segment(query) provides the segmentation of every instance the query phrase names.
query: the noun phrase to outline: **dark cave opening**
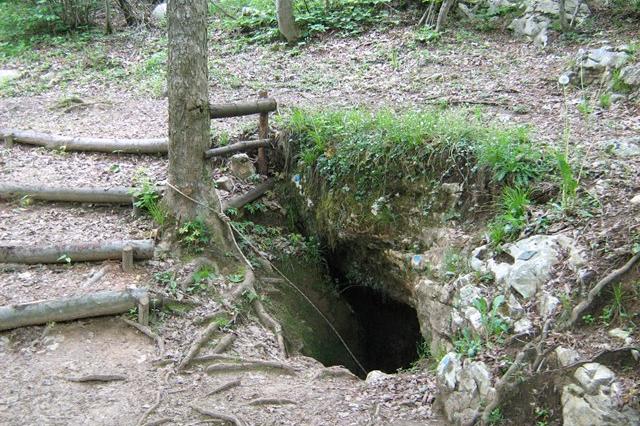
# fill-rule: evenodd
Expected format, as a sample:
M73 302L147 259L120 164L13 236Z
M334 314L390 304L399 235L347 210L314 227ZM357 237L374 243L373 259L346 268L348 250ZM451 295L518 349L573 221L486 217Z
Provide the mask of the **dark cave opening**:
M344 288L341 294L353 309L357 323L357 336L360 350L359 359L367 371L378 370L388 373L394 373L401 369L409 368L418 359L417 348L421 340L420 330L416 312L413 308L403 303L393 300L380 292L371 288L362 286L350 286Z

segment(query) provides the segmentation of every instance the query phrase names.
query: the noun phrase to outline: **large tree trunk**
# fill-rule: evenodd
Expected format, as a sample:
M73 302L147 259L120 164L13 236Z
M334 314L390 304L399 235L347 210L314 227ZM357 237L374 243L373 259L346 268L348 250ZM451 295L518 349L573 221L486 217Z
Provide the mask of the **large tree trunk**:
M224 252L229 250L228 227L219 216L221 208L219 199L205 167L204 153L210 142L210 114L208 96L207 41L207 0L169 0L167 7L168 29L168 91L169 105L168 184L165 190L164 202L178 223L199 218L204 220L213 238L214 245L220 250Z
M277 18L279 30L289 43L295 41L300 37L300 32L295 22L293 7L293 0L276 0Z

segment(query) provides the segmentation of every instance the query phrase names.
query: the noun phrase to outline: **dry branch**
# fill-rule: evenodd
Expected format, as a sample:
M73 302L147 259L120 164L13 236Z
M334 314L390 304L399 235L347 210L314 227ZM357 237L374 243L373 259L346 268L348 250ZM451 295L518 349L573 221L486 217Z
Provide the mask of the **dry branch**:
M70 188L47 186L0 184L0 199L9 199L21 197L28 197L35 200L69 202L92 203L98 204L103 203L130 205L133 201L132 188L119 187L105 188L90 187L88 188Z
M631 270L640 259L640 253L637 253L624 265L620 268L613 271L596 284L589 292L586 299L577 305L572 311L570 319L559 330L564 330L575 325L577 321L581 318L583 313L592 305L595 299L605 287L617 281L625 274Z
M71 382L85 383L96 382L126 381L126 376L122 375L86 375L88 376L74 377L65 377L64 379Z
M209 150L205 151L205 158L209 158L229 155L241 151L247 151L253 149L259 148L270 147L271 143L269 139L257 139L259 140L247 141L243 141L232 144L226 146L214 148Z
M192 404L191 408L201 414L212 418L221 420L232 423L237 426L246 426L246 422L241 418L237 416L216 412L193 405Z
M249 203L254 201L259 198L263 196L265 193L273 188L275 183L272 179L270 179L256 186L255 188L240 196L224 201L222 205L222 210L224 211L230 208L234 208L238 209Z
M237 379L223 384L215 388L211 391L206 394L207 397L239 386L241 385L241 379Z
M164 357L164 342L162 338L157 334L152 331L148 326L142 325L138 323L123 317L122 320L127 324L135 328L142 333L154 341L157 345L160 360Z
M101 280L106 274L109 270L109 265L105 265L99 270L91 275L87 281L82 284L82 288L86 288L91 286L95 284Z
M252 101L222 104L210 104L210 117L213 119L219 118L234 117L255 114L272 112L277 109L276 99L270 98Z
M0 307L0 330L6 330L24 326L35 325L100 316L122 314L137 306L138 300L147 294L147 289L130 289L123 291L104 291L68 298L34 302Z
M286 374L295 375L296 373L295 369L289 365L277 362L267 361L249 361L245 362L223 363L210 365L204 370L209 374L229 372L254 371L257 370L275 370Z
M283 405L290 404L297 405L298 403L293 400L282 398L258 398L248 402L247 405L251 405L255 406L262 405Z
M31 145L42 146L51 149L63 149L66 151L72 151L133 153L138 154L167 153L167 138L151 139L112 139L85 137L73 137L54 135L29 130L25 131L14 129L0 128L0 138L12 137L13 141Z
M153 240L125 240L123 241L112 241L36 246L10 245L0 245L0 263L25 263L29 264L46 263L60 263L88 261L99 261L113 259L121 259L123 249L129 244L133 247L135 259L152 259L155 245Z

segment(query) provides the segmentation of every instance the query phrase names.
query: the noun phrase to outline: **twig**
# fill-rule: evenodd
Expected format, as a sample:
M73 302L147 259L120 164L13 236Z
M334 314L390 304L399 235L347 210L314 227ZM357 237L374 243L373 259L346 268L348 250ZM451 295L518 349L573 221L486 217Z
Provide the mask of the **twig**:
M147 417L154 411L158 408L163 398L163 394L162 391L158 391L154 404L146 411L145 412L137 422L137 426L142 426L145 422Z
M102 382L121 381L125 381L127 376L121 375L102 375L96 374L98 375L90 375L78 377L64 377L65 380L72 382L84 383L91 382Z
M247 405L257 406L258 405L283 405L290 404L297 405L297 402L289 399L279 398L257 398L247 403Z
M238 416L216 412L193 405L191 405L191 408L201 414L207 416L217 419L233 423L237 426L246 426L246 422L242 418Z
M92 275L86 282L82 284L82 287L85 288L89 287L97 283L98 282L105 276L109 269L109 265L105 265L99 270L93 274Z
M206 397L225 391L241 385L241 381L240 379L236 379L236 380L231 381L217 387L205 395Z
M154 340L157 346L159 358L162 359L164 356L164 342L162 338L157 334L152 331L149 327L142 325L136 322L130 320L124 317L120 318L127 324L135 328L142 333L153 340Z
M570 319L560 327L560 331L573 327L585 311L590 308L595 299L604 288L605 287L617 281L625 274L631 270L640 259L640 253L637 253L624 265L620 268L613 271L595 285L588 294L586 299L579 303L572 311Z

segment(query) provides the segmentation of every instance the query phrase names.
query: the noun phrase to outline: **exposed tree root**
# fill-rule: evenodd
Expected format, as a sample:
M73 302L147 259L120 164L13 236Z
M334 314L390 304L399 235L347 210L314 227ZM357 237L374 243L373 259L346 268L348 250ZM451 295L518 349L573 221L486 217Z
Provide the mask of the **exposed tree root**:
M275 370L287 374L296 375L296 370L292 367L283 363L267 361L248 361L246 362L224 363L210 365L204 370L209 374L244 371L267 370Z
M313 376L313 380L316 380L328 378L346 378L355 380L359 380L357 376L355 376L352 372L345 368L340 366L333 366L331 367L326 367L321 370Z
M89 375L77 377L63 377L66 381L82 383L101 382L124 381L126 381L126 376L114 374L115 375L103 375L97 374L95 375Z
M280 352L285 357L287 357L286 347L283 335L283 332L281 324L272 318L266 311L260 300L256 298L252 303L253 308L261 323L267 328L272 331L276 338Z
M167 423L175 423L175 420L172 418L164 417L166 418L157 419L157 420L146 423L145 422L145 426L158 426Z
M586 299L581 302L573 309L569 320L559 328L561 331L572 327L582 318L582 314L591 307L596 298L605 287L616 282L625 274L631 270L640 259L640 253L637 253L624 265L620 268L613 271L596 284L589 292Z
M232 332L227 334L221 339L220 340L214 348L212 352L215 354L220 354L226 351L232 345L236 338L236 334Z
M194 280L194 275L198 273L203 267L210 267L217 271L217 266L215 262L205 257L199 257L192 262L187 267L193 271L186 277L180 281L179 286L183 291L187 291L189 285L193 284Z
M163 393L162 391L158 391L154 404L141 416L137 423L137 426L142 426L151 413L153 413L160 405L162 401L163 397Z
M99 270L91 275L88 280L83 283L81 287L85 288L89 287L99 282L106 274L109 271L110 267L109 265L105 265Z
M236 387L241 386L241 380L237 379L236 379L221 385L215 388L211 391L206 394L207 397L216 394Z
M216 322L212 322L201 332L199 336L191 345L185 355L180 362L177 367L177 372L184 370L190 364L193 359L197 354L202 346L212 337L215 332L220 330L219 326Z
M247 405L257 406L262 405L285 405L290 404L297 405L299 402L288 399L280 398L258 398L248 402Z
M193 405L191 405L191 408L201 414L210 417L232 423L237 426L246 426L246 422L240 417L233 415L217 412Z
M122 320L127 324L135 328L150 338L155 342L157 346L158 354L159 359L163 359L165 351L164 346L164 341L159 335L155 333L147 326L142 325L136 322L130 320L126 318L122 317Z

